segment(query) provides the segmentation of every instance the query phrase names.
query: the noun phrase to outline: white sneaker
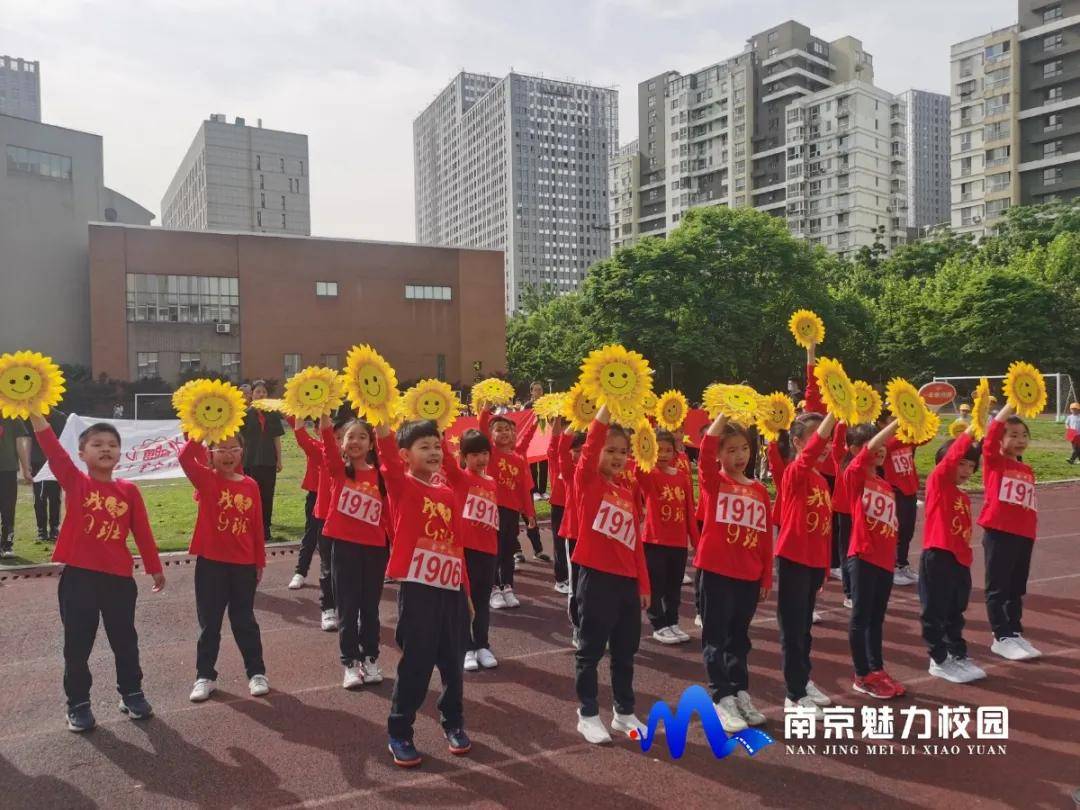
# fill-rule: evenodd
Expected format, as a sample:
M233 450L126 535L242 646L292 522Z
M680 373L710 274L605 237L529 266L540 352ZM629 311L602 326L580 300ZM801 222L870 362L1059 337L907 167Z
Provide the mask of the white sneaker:
M297 590L303 587L305 580L304 576L296 572L291 579L287 587L291 590Z
M824 717L824 713L821 707L819 706L808 695L801 698L797 701L793 701L789 698L785 698L785 710L799 709L804 710L811 709L818 718Z
M480 666L486 669L492 669L498 667L498 661L488 648L482 648L476 651L476 658Z
M264 696L269 693L270 689L267 677L262 674L257 674L249 679L249 692L251 696L256 697Z
M376 660L370 657L364 659L360 664L361 673L365 684L379 683L383 681L383 674Z
M468 650L465 655L464 662L464 671L471 672L476 672L479 668L476 651L472 650Z
M843 601L843 607L849 609L853 609L853 600L849 597L845 597Z
M690 641L691 637L683 631L681 629L678 625L673 625L666 629L668 629L672 635L676 637L680 643L685 643Z
M717 715L725 732L732 734L746 729L748 724L739 711L734 696L728 696L723 698L718 702L714 703L714 708Z
M1008 637L1001 639L996 639L991 646L991 651L996 654L1009 660L1027 660L1030 656L1028 651L1019 643L1015 637Z
M653 639L665 645L672 645L682 643L678 636L674 635L669 627L665 627L655 631L651 634Z
M682 585L692 585L694 580L689 574L684 573L683 579L682 581Z
M554 589L555 591L561 594L568 595L571 589L569 583L565 581L555 582Z
M336 612L335 610L322 610L321 615L320 626L323 631L331 632L338 630L338 622Z
M739 691L735 697L736 705L740 713L750 726L758 726L763 725L767 722L767 718L754 705L748 692L744 691Z
M202 702L208 699L216 689L216 682L212 680L203 678L199 678L195 682L189 698L190 702Z
M703 628L703 623L700 614L696 614L694 621L695 626L699 628Z
M507 587L503 589L502 593L506 608L510 608L511 609L520 607L520 602L514 593L512 587Z
M806 688L807 695L817 706L828 706L832 703L831 699L820 690L813 681L808 681Z
M912 570L910 566L897 566L894 571L894 575L893 584L899 586L906 586L915 584L918 580L917 574Z
M357 689L363 686L363 678L360 667L356 662L351 666L345 666L344 675L342 686L346 689Z
M969 679L966 672L962 671L957 665L952 656L948 656L943 662L939 663L935 661L931 658L928 670L929 674L934 677L940 678L953 683L966 683Z
M1019 645L1027 651L1029 659L1039 658L1043 654L1036 648L1025 638L1021 634L1017 634L1014 638Z
M814 610L812 616L812 624L818 624L822 622L823 618L821 611Z
M967 674L968 678L967 682L985 679L987 677L987 673L973 662L969 657L957 658L953 657L953 661L956 667Z
M507 607L503 591L497 588L493 590L489 599L489 605L492 610L501 610Z
M839 580L842 578L841 569L842 568L836 567L830 569L830 578Z
M598 716L586 717L581 716L579 708L578 717L577 730L590 744L605 744L613 742L607 730Z
M642 722L633 714L621 714L614 712L611 727L613 731L625 733L633 739L639 740L643 738L646 728ZM631 735L631 732L636 732L636 737Z

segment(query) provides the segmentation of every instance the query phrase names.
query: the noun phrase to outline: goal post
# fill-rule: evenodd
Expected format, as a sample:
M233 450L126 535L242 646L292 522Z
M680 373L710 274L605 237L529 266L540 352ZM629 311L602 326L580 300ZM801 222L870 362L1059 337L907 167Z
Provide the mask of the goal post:
M1069 403L1077 401L1077 393L1070 375L1066 373L1047 373L1043 375L1047 387L1048 401L1047 414L1052 412L1056 422L1063 422L1068 409ZM952 404L952 408L955 413L962 401L966 400L969 404L980 379L985 378L989 380L1005 380L1005 375L959 375L955 376L934 376L933 381L941 381L951 383L957 390L957 397Z

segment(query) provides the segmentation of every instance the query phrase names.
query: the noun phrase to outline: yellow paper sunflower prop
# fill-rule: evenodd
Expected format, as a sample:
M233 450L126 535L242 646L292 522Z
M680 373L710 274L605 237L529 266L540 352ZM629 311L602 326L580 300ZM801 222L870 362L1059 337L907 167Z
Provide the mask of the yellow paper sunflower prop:
M182 429L193 440L217 443L229 438L239 431L244 421L245 405L243 395L239 389L230 383L217 380L200 379L192 382L180 402L178 413Z
M936 434L940 421L937 417L927 406L915 387L905 379L895 378L889 382L886 391L886 399L891 413L899 422L897 437L908 443L920 444L933 438Z
M703 394L703 404L711 419L715 419L721 413L725 414L729 420L748 427L754 424L760 407L760 397L754 389L745 385L733 385L716 383L709 386Z
M566 418L571 430L578 432L587 430L598 410L598 404L586 393L582 383L577 383L564 395L562 415Z
M461 404L456 394L447 383L434 379L424 379L409 389L403 394L402 410L407 420L430 420L435 422L440 432L447 430L455 421L461 409Z
M987 426L990 419L990 407L992 398L988 378L982 377L974 393L971 417L974 428L973 434L977 441L982 440L985 436Z
M822 400L828 411L838 419L851 424L856 421L856 400L854 387L840 362L833 359L823 357L818 360L814 370Z
M290 413L286 409L286 404L284 399L274 398L265 398L251 401L251 407L264 412Z
M539 419L545 422L549 422L561 416L563 411L564 399L566 395L564 392L544 394L534 402L533 409Z
M40 353L28 351L0 354L0 417L16 419L27 419L32 415L46 416L52 408L60 402L65 389L63 373L52 359Z
M1040 415L1047 405L1047 393L1044 378L1037 368L1027 362L1017 361L1010 364L1003 386L1007 403L1012 405L1021 418L1034 418Z
M180 406L183 400L188 394L192 386L196 383L200 382L200 379L193 379L179 386L173 393L171 397L171 401L174 411L179 412Z
M642 419L635 427L631 436L630 445L633 457L638 467L644 472L649 472L655 467L658 457L658 446L655 431L647 419Z
M780 431L789 429L795 417L795 411L793 402L787 394L780 392L775 392L761 397L759 409L756 419L756 423L761 434L769 441L777 440Z
M399 396L396 374L392 366L373 348L366 344L353 347L348 354L345 373L347 394L354 409L374 426L392 423L394 405Z
M643 356L620 345L609 345L590 353L583 363L581 382L587 395L601 405L607 405L614 420L627 425L632 415L645 413L643 405L646 395L652 389L651 372L648 362Z
M954 439L958 438L961 435L968 429L969 423L962 419L959 418L950 423L948 431L950 437Z
M870 385L863 381L856 381L852 383L855 394L855 424L874 424L880 416L883 405L880 394Z
M825 327L821 318L811 310L797 310L789 320L789 328L798 345L808 348L812 345L822 343L825 339Z
M472 387L470 395L473 412L479 414L484 408L512 404L515 398L515 392L513 387L508 381L493 377L477 383Z
M337 371L324 367L310 366L293 375L285 384L284 394L285 412L298 419L318 419L325 415L329 416L341 406L344 396Z
M669 390L659 397L653 412L660 427L674 433L680 429L689 411L689 404L683 393L677 390Z
M657 396L651 389L646 392L642 402L642 409L647 414L654 414L658 401Z

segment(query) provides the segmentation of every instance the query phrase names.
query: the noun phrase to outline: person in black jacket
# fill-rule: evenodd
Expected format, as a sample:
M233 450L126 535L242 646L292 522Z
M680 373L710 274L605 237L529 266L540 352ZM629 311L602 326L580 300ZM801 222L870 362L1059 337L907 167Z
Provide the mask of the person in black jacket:
M250 395L243 389L249 405L241 432L243 443L243 472L258 483L262 505L265 541L270 542L270 531L277 474L282 470L281 453L281 438L285 430L278 414L250 408L250 400L266 399L269 395L267 385L264 380L257 380L252 383Z
M34 507L39 541L55 542L58 536L61 517L61 488L56 480L47 480L33 483ZM34 432L27 421L27 429L32 441L30 455L31 476L35 477L45 465L47 461ZM55 408L48 413L47 420L55 435L60 436L66 424L68 415Z

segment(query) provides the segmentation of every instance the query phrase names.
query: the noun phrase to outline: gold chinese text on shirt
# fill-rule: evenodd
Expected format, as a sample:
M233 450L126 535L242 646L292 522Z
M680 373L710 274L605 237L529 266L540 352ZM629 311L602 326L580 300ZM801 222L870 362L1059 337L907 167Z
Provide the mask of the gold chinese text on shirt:
M439 501L434 501L424 495L422 510L422 514L426 520L424 524L425 537L430 541L433 550L442 553L452 552L455 541L452 523L452 509L447 505Z
M217 531L230 533L234 536L240 536L250 531L250 518L248 514L254 505L252 499L240 493L226 489L221 491L218 500Z
M121 531L120 519L127 513L129 508L128 504L112 495L103 498L99 490L93 490L87 496L82 505L86 511L83 516L84 530L87 535L103 542L114 541L122 542L126 540L126 532Z

